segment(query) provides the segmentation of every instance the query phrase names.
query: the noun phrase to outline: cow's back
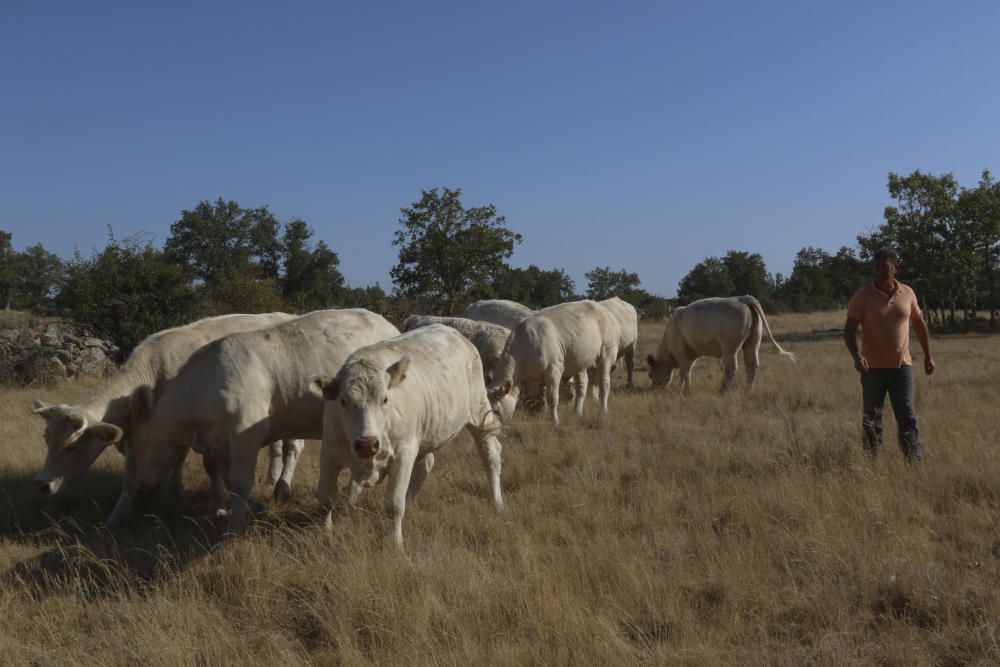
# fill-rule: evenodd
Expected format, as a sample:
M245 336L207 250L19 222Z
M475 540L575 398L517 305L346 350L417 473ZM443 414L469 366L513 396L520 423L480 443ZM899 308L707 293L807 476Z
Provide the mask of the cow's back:
M585 300L556 305L544 309L522 324L533 333L536 344L545 350L547 357L554 353L563 355L562 362L567 373L576 373L590 367L608 345L617 349L619 329L615 319L607 309L593 301ZM559 347L552 348L553 338Z
M753 323L753 315L751 309L737 297L712 297L693 302L675 314L675 323L686 345L696 350L715 349L716 345L734 344L745 339Z
M464 314L469 319L488 322L511 329L525 319L535 314L533 310L517 302L506 300L495 299L478 301L468 306Z

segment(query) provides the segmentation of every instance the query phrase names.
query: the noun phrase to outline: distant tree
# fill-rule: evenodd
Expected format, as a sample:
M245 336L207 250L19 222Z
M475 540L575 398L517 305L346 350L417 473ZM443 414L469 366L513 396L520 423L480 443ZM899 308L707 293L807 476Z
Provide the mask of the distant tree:
M727 267L724 261L717 257L707 257L696 265L680 282L678 288L678 301L686 304L702 298L715 297L724 297L733 295L735 288Z
M766 304L770 299L773 288L772 279L767 270L763 257L758 253L751 253L743 251L730 250L722 259L732 285L732 295L753 295Z
M338 255L334 252L321 240L313 248L309 242L313 233L304 220L294 219L285 226L282 239L282 251L283 273L281 283L284 300L294 310L301 312L329 307L343 298L344 278L338 269L340 261Z
M0 303L4 303L4 309L8 310L11 308L17 277L16 263L17 259L12 244L12 234L0 229Z
M171 225L171 234L164 246L164 253L171 260L189 269L195 277L209 287L216 287L236 273L245 273L256 279L278 279L281 245L278 236L280 224L266 206L255 209L243 209L237 203L219 198L214 204L206 200L201 202L192 210L182 210L180 219Z
M526 269L506 267L497 273L493 281L493 295L499 298L513 300L535 309L557 304L573 299L575 290L574 281L561 269L543 270L535 265L529 265Z
M488 292L491 283L505 267L505 262L513 253L514 245L521 242L522 236L507 229L505 217L497 215L494 205L465 209L460 200L461 190L444 188L440 193L437 188L422 192L421 198L409 208L401 209L401 229L396 231L392 245L399 247L399 262L390 271L397 293L404 297L437 306L445 315L454 315L460 304L474 292Z
M17 278L15 288L17 308L38 312L51 310L54 305L54 296L63 274L64 268L62 260L55 254L45 250L40 242L27 248L16 256Z
M968 229L973 252L979 256L984 278L981 291L988 308L991 328L997 329L997 317L996 276L1000 268L1000 182L994 180L989 170L983 170L979 184L975 188L962 190L958 197L959 215Z
M191 321L197 311L198 301L188 272L137 236L118 241L112 237L106 247L88 258L83 258L78 251L67 265L64 279L57 296L58 304L77 321L91 326L113 339L125 354L150 333Z
M585 274L588 284L586 295L588 299L603 300L616 296L630 302L635 301L635 294L639 289L640 279L638 274L624 269L613 270L609 267L597 267Z

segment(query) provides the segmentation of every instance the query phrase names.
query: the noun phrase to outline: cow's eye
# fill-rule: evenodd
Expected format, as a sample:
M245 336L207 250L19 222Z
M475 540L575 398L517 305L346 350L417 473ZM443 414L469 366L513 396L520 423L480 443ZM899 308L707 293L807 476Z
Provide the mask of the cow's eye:
M388 402L388 397L384 397L382 403L384 405L386 405Z
M340 402L342 406L346 407L347 404L346 399L342 399L344 398L340 399Z
M66 445L65 444L64 450L67 451L72 451L76 449L78 445L78 443L77 442L73 442Z

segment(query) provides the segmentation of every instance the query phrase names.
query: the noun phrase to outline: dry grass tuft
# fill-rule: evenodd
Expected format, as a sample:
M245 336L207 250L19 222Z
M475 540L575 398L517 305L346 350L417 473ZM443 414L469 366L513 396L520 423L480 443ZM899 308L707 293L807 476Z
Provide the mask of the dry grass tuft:
M0 415L0 609L0 654L12 664L378 663L383 664L671 664L962 664L1000 661L1000 533L1000 464L991 454L1000 437L997 339L952 337L936 341L939 373L918 379L918 413L927 455L922 467L905 467L891 432L882 456L872 463L861 455L859 433L860 385L836 334L842 313L772 317L772 326L799 358L794 366L764 347L757 391L718 396L719 365L704 359L695 370L691 396L643 390L613 393L609 420L598 419L593 401L582 420L569 415L558 431L540 417L522 416L504 434L505 513L491 511L485 476L467 437L444 448L422 494L407 514L405 555L388 545L379 490L362 498L359 508L338 516L333 536L322 531L314 501L317 447L311 442L289 505L273 506L260 486L256 496L267 508L248 536L224 541L219 523L203 516L208 498L198 460L187 463L188 493L179 507L148 506L157 511L113 532L99 526L116 499L122 459L112 450L63 498L38 498L30 481L42 461L41 420L30 414L31 391L4 391ZM74 402L93 386L73 384L38 391L46 402ZM641 358L657 344L659 325L642 326Z

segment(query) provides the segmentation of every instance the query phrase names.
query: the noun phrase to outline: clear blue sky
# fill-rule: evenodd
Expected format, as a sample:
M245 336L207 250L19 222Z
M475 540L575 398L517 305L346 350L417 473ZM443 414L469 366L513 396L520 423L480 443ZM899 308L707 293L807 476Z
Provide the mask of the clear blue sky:
M399 211L432 186L462 187L466 206L492 202L524 238L511 263L565 268L583 291L585 271L603 265L638 271L646 289L671 296L680 278L700 259L735 248L762 253L771 271L789 272L796 250L808 244L834 250L881 221L887 172L952 171L963 185L973 186L984 167L1000 172L1000 2L717 3L457 2L354 3L188 2L58 2L3 0L0 13L0 228L12 232L17 249L38 242L61 256L104 246L108 224L118 237L144 231L161 245L181 210L220 196L248 207L268 205L281 221L300 215L339 253L349 283L388 285Z

